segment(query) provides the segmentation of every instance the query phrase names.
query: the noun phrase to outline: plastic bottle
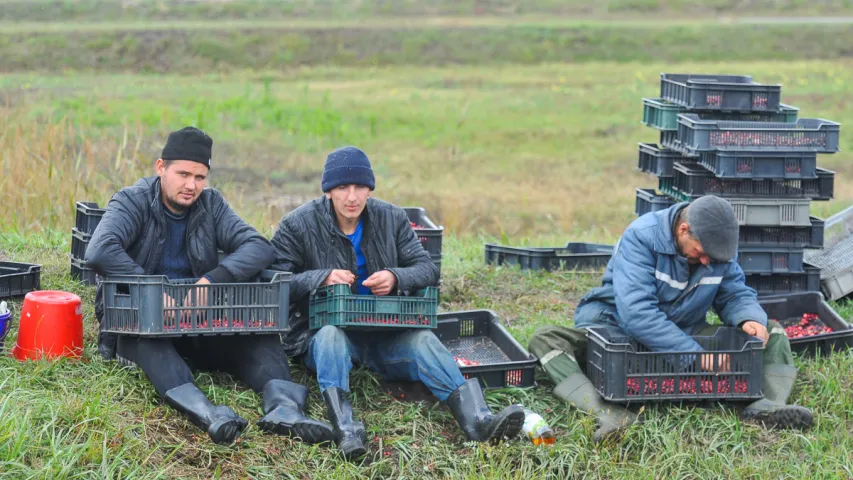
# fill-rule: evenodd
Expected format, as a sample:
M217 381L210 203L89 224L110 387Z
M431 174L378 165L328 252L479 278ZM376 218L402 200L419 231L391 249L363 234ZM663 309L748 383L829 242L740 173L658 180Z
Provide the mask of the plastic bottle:
M525 419L522 429L524 434L528 436L534 445L550 445L554 444L556 439L552 430L541 416L535 412L525 408Z

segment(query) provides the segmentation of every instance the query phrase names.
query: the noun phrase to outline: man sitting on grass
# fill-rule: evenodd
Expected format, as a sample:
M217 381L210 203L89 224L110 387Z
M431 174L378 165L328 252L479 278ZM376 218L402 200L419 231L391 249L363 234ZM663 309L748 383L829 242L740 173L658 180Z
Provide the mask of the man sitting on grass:
M192 126L171 133L155 167L157 175L142 179L134 185L120 190L111 199L86 251L86 262L98 275L163 275L171 279L199 278L198 285L247 281L272 262L274 253L268 241L234 212L217 190L205 188L211 161L212 138ZM107 360L117 356L124 363L137 364L152 382L158 394L170 405L183 413L217 443L231 444L248 424L229 407L213 405L195 385L190 367L229 372L262 395L265 415L258 424L261 429L315 443L332 441L332 430L329 425L308 418L302 413L308 392L305 387L292 382L287 359L282 352L279 334L164 338L156 337L116 336L101 331L98 348ZM103 288L99 284L96 303L96 317L103 319ZM169 307L188 300L165 297L163 302ZM218 248L226 253L228 257L219 262ZM198 289L199 297L206 297L206 289Z
M323 196L292 211L283 218L272 240L276 253L275 269L293 272L291 291L292 311L290 332L284 336L284 344L289 356L301 355L306 367L316 372L339 449L347 458L356 458L367 453L364 424L354 419L348 397L350 371L355 361L391 380L422 381L440 401L445 401L469 440L483 441L514 437L521 429L525 414L520 406L509 406L495 416L487 406L477 379L465 380L451 355L432 331L419 329L396 331L353 331L327 325L314 332L308 329L307 301L313 290L326 285L349 285L353 293L368 295L409 294L438 283L439 274L429 255L415 234L403 209L369 197L375 186L374 174L366 154L355 147L345 147L328 154L322 179Z
M555 384L554 395L595 416L600 424L593 437L596 442L618 433L637 417L621 406L605 403L583 372L586 365L586 327L607 327L628 335L653 351L700 352L702 348L690 335L712 335L719 328L738 328L765 341L763 389L764 398L751 403L744 411L744 417L758 420L770 426L808 428L812 422L812 414L807 408L787 405L796 377L789 341L783 328L775 322L768 322L767 316L758 303L755 291L745 285L745 275L736 260L739 232L738 222L730 202L715 196L704 196L691 203L681 203L664 210L644 215L634 221L623 234L606 269L601 286L594 289L581 299L574 316L575 328L551 326L541 328L532 337L529 346ZM727 356L702 355L701 362L703 370L712 371L715 364L725 367L728 362ZM706 314L712 306L727 327L706 324Z

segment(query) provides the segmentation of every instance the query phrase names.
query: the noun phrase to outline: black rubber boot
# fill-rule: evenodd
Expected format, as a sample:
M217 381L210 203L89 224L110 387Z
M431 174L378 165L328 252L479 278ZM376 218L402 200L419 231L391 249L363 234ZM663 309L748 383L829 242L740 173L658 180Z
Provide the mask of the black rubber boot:
M642 422L641 418L622 407L615 404L604 401L587 377L581 373L576 373L571 375L554 388L553 392L555 396L570 403L580 410L596 416L598 427L593 435L594 442L598 443L608 440L618 440L627 428L636 421Z
M786 404L792 391L798 370L792 365L775 365L765 365L762 387L765 397L748 405L743 412L743 418L757 421L771 428L790 428L804 430L810 428L813 421L812 412L804 407Z
M327 407L327 414L334 427L334 439L339 449L347 459L356 459L363 456L367 453L364 425L360 422L353 419L352 409L346 391L332 386L322 393Z
M475 441L497 443L504 439L510 439L518 435L523 425L525 415L522 406L514 405L507 407L496 415L492 413L487 404L478 380L470 379L451 393L446 402L453 415L460 427L465 433L468 439Z
M249 422L239 416L230 408L226 406L215 406L207 398L204 393L191 382L171 389L166 392L165 399L166 403L186 415L191 422L201 429L206 431L214 443L227 445L233 443L240 435Z
M257 424L260 429L280 435L299 438L306 443L315 444L326 442L334 441L334 431L330 425L307 417L304 413L304 409L309 391L305 386L283 380L271 380L264 387L262 395L265 415Z

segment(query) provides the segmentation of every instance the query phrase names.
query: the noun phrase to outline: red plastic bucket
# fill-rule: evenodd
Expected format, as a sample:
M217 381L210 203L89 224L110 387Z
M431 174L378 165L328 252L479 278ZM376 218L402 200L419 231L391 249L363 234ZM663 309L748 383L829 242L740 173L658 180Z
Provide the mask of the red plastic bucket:
M61 357L78 358L83 354L83 343L82 303L80 297L69 292L44 290L31 292L26 295L22 309L16 345L12 348L12 353L18 360Z

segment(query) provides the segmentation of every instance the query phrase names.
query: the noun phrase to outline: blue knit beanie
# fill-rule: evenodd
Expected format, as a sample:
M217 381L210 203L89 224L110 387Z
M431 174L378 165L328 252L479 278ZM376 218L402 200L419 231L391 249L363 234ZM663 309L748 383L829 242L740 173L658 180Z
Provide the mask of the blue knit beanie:
M375 180L369 159L363 151L355 147L349 146L337 149L327 156L321 182L323 192L327 192L338 186L351 184L368 186L371 190L375 190Z

